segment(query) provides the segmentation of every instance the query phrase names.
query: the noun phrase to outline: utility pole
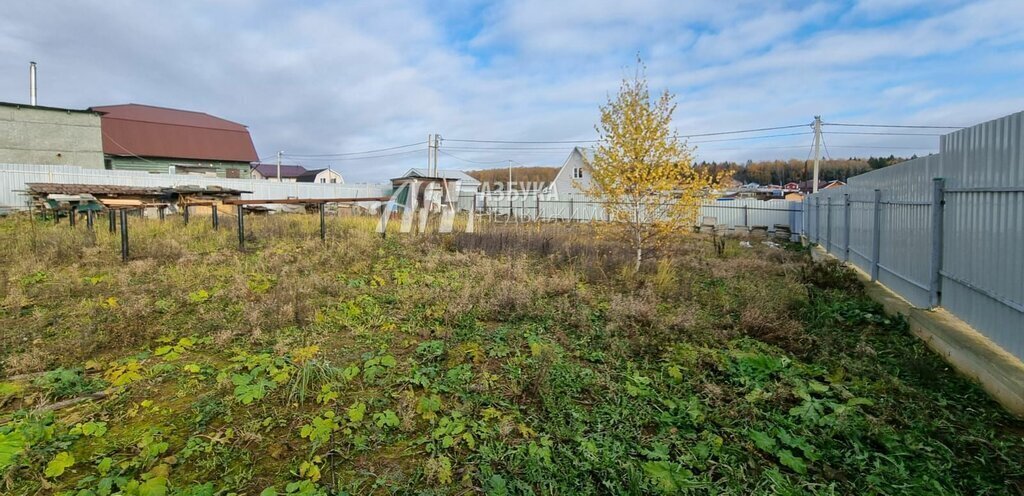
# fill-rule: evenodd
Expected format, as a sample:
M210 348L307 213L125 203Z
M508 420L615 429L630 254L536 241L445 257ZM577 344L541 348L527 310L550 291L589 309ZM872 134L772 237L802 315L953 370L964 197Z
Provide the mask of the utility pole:
M441 141L441 136L438 134L434 134L433 160L434 167L433 176L437 178L439 174L438 159L438 153Z
M426 171L428 176L433 176L432 168L433 170L433 160L434 134L428 134L427 142L428 146L428 159Z
M282 182L281 173L281 167L282 157L283 151L279 151L277 155L276 174L277 178L277 182Z
M817 193L819 185L820 150L821 140L821 117L820 116L815 116L814 127L814 156L815 154L813 173L813 193Z

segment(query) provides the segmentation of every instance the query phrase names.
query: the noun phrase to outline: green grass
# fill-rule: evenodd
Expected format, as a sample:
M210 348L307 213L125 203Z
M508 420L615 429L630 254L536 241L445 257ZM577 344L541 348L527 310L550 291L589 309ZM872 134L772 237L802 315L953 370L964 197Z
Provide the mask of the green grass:
M0 220L0 353L4 376L49 371L40 377L0 383L0 494L330 494L643 494L654 493L803 494L1003 494L1024 492L1024 423L1011 417L908 333L906 324L866 298L848 270L836 265L813 265L800 247L743 249L731 239L720 257L706 237L684 236L639 275L631 272L629 253L586 226L485 226L480 235L376 237L372 219L329 219L330 241L321 245L313 215L250 219L248 251L238 252L233 231L214 232L202 222L133 222L133 261L120 264L116 237L16 219ZM43 414L38 407L105 388L108 397Z

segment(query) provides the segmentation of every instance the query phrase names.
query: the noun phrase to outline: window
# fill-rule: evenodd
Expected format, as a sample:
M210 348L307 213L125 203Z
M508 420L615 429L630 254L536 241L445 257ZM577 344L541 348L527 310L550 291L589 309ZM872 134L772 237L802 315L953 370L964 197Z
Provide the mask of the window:
M335 178L331 178L330 182L333 183L337 183L337 179Z
M573 171L573 178L578 179L582 179L583 177L583 168L574 168Z
M106 158L108 159L104 159L104 168L108 170L112 170L113 168L112 159Z
M226 176L228 178L239 178L241 177L241 173L239 169L234 168L230 168L225 170Z
M321 178L320 181L322 183L326 183L326 178Z

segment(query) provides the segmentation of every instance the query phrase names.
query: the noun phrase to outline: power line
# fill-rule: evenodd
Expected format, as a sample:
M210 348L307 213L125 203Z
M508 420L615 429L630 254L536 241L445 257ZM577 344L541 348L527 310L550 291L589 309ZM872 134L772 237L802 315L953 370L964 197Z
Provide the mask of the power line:
M304 157L296 155L286 154L281 155L284 157L299 159L303 161L322 161L327 162L353 160L365 160L391 157L422 153L422 150L410 150L402 152L387 154L367 156L349 157Z
M749 140L771 138L780 137L797 136L812 135L812 132L805 132L801 133L789 133L747 137L731 138L708 140L704 140L689 142L687 144L695 144L706 143L721 142L734 141Z
M599 143L603 140L574 140L540 141L498 140L470 139L460 139L444 138L444 141L472 143L513 144L563 144L586 143ZM809 124L797 124L799 125L780 126L737 130L681 135L679 136L683 138L703 137L757 132L807 127Z
M315 157L335 157L359 155L388 151L422 145L427 143L425 140L420 142L390 147L364 151L326 154L287 154L288 156L295 157L302 157L306 158Z
M855 127L887 128L903 128L926 129L961 129L965 126L942 126L920 125L897 125L875 124L845 123L840 123L828 122L822 124L825 125Z
M443 154L461 161L474 164L487 165L505 164L509 160L493 161L487 162L483 161L479 161L467 159L447 152L447 151L438 149L438 151Z
M687 138L736 134L785 129L790 129L810 126L807 124L798 124L800 125L795 125L771 127L752 129L716 132L708 133L686 135L682 135L679 137Z
M925 137L944 136L940 133L916 133L894 132L863 132L829 131L828 134L841 135L872 135L895 136L927 136Z
M447 147L448 150L465 151L501 151L506 150L519 151L523 150L546 151L564 151L568 149L567 147Z
M585 143L597 143L602 141L600 140L573 140L551 141L525 141L503 140L490 140L468 139L458 139L442 138L442 141L473 143L511 144L562 144Z
M825 141L824 135L824 131L821 135L820 139L823 146L828 160L832 160L833 159L831 155L827 144Z

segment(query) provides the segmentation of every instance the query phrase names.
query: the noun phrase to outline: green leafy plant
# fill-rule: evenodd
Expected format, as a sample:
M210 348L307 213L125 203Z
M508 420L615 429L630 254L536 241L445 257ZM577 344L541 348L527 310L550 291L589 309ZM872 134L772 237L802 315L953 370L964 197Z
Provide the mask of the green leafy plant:
M61 475L69 468L75 464L76 460L70 453L65 451L57 454L45 467L44 474L46 477L55 478Z
M309 439L313 443L314 447L319 446L329 441L331 434L341 428L333 411L328 410L317 416L312 418L309 424L302 426L300 430L300 437Z
M81 369L67 369L61 368L47 372L35 380L34 384L44 390L49 398L54 400L79 396L103 389L103 382L86 377Z

